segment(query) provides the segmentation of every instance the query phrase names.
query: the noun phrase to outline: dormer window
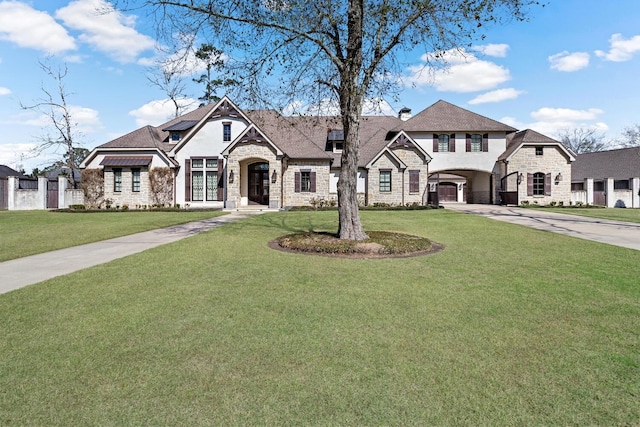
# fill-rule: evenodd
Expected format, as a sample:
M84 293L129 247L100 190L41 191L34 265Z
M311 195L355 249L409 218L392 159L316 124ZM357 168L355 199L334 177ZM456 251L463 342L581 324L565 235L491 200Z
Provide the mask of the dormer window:
M344 143L342 142L344 141L335 141L334 144L334 152L342 152Z
M226 142L230 142L231 140L231 122L223 122L223 141Z
M178 142L181 138L181 134L178 132L171 132L170 137L171 142L174 143Z

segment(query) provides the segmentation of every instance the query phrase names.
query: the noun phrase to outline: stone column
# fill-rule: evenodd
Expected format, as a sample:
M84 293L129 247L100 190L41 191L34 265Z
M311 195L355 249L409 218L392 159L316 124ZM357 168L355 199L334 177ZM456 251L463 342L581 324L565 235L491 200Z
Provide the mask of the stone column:
M37 200L38 206L34 207L37 209L47 209L47 189L48 181L47 177L39 176L38 179L38 195Z
M615 203L616 201L614 195L614 179L612 178L606 178L605 180L606 202L606 207L610 208L615 207Z
M636 177L631 179L632 201L632 208L640 208L640 177Z
M8 210L16 210L16 192L18 188L18 178L11 175L8 179L8 192L7 190L8 198Z
M62 175L58 175L58 205L59 209L64 209L69 207L69 204L65 197L66 193L65 193L68 185L68 181L66 177Z
M584 186L586 191L586 203L589 205L593 205L594 199L594 179L592 178L587 178L586 177Z

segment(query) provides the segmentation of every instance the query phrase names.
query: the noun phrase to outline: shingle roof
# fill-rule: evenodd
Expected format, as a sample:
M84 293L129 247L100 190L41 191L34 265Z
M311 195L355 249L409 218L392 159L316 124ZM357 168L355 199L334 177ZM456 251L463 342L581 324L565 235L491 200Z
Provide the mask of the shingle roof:
M620 179L619 180L640 177L640 147L629 148L590 153L578 154L576 157L576 161L572 163L572 182L583 182L586 178L603 179L607 178Z
M513 127L462 108L442 100L439 100L397 127L396 130L415 131L440 132L450 132L459 131L463 132L484 131L497 131L512 132L517 130Z
M507 136L507 149L499 156L498 160L503 160L507 159L521 146L525 144L531 145L536 144L544 145L547 144L559 144L571 155L575 158L574 154L558 141L530 129L526 129Z
M21 178L25 178L27 177L23 174L5 165L0 165L0 178L5 178L11 176L15 176Z

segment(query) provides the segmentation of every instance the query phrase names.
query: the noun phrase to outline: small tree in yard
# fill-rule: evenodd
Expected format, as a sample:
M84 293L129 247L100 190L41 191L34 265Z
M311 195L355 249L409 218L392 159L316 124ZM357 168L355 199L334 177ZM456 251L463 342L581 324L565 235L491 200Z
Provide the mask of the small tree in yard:
M86 207L90 209L99 209L103 203L104 195L104 175L102 169L83 169L81 173L82 182L81 183L81 188L84 193Z
M155 204L161 207L170 206L173 200L172 194L174 174L170 168L166 167L155 167L149 170L149 179L152 198Z
M400 53L420 48L433 53L431 61L442 62L444 51L468 46L482 36L481 32L488 24L501 22L507 19L524 20L528 7L539 2L531 0L263 0L256 1L238 0L119 0L120 5L145 5L159 14L161 27L170 40L177 34L199 34L210 40L234 59L224 64L253 99L271 100L280 99L281 106L303 99L319 104L328 99L339 106L344 138L338 187L339 235L341 239L362 240L368 238L362 227L358 208L357 179L360 138L359 127L364 100L377 99L399 89L398 76L403 70Z

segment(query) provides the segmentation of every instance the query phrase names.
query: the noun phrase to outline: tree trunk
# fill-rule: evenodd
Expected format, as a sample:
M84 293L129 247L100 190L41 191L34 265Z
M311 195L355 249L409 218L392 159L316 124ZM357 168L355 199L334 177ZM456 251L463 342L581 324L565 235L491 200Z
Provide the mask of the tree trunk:
M349 39L347 45L347 60L341 70L339 92L344 138L344 144L341 159L341 169L337 188L338 194L339 216L339 238L343 239L360 241L368 238L367 234L364 232L360 218L357 196L357 179L359 152L359 128L364 90L358 82L363 62L362 46L363 30L363 0L350 0L348 24Z

